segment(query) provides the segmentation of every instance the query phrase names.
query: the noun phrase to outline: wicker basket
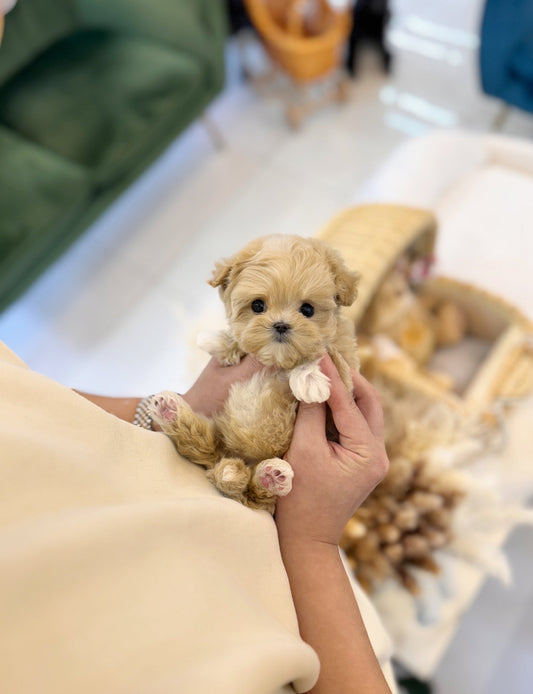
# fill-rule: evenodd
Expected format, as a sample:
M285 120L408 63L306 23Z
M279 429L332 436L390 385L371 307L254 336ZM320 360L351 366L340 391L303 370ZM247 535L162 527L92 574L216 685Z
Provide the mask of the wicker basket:
M445 278L436 278L427 282L422 290L444 299L450 299L459 305L467 317L468 333L490 342L490 351L461 395L441 386L421 370L406 372L397 361L384 362L380 367L381 375L406 389L417 392L433 401L437 400L469 416L491 417L496 403L522 397L533 389L533 325L519 310L500 298L468 284ZM359 325L378 288L401 256L424 259L432 256L436 238L437 224L432 214L423 210L393 205L374 204L356 207L346 210L333 219L318 235L341 252L349 265L362 273L358 298L354 305L347 310L355 325Z
M321 26L316 27L315 35L306 35L302 27L300 6L304 4L301 0L280 3L272 0L245 0L245 5L253 24L259 33L271 58L287 72L293 80L299 83L306 83L322 78L340 65L342 48L351 29L351 15L348 10L335 12L324 2L318 3L321 10Z

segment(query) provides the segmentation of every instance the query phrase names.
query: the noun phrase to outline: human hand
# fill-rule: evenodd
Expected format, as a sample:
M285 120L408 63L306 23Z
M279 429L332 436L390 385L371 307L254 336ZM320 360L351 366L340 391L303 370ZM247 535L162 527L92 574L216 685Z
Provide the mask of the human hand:
M237 365L223 366L215 358L211 358L207 365L193 385L182 397L195 412L209 417L221 410L229 394L231 386L235 383L249 380L254 374L264 368L260 363L247 354Z
M321 361L321 368L331 381L331 392L328 402L339 437L339 443L326 440L326 405L300 403L292 440L285 457L295 472L292 490L287 496L278 498L275 519L281 542L307 541L337 545L347 521L385 475L389 465L383 438L383 416L377 392L366 379L356 372L352 372L354 390L353 397L343 383L330 357L326 355Z

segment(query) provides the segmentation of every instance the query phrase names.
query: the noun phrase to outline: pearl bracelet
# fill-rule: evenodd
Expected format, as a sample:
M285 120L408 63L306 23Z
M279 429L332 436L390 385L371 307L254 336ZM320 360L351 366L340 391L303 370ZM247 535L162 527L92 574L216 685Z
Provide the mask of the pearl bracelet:
M133 423L135 425L148 430L152 430L152 418L149 412L149 407L153 396L151 395L141 399L138 405L134 416Z

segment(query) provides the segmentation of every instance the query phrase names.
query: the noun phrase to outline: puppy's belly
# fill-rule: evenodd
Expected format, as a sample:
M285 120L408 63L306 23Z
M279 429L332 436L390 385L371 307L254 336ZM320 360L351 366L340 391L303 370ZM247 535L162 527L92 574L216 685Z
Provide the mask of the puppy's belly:
M283 455L289 446L293 430L297 407L297 403L288 386L288 382L265 372L254 375L250 381L233 385L224 410L215 419L215 425L229 457L238 456L251 463Z

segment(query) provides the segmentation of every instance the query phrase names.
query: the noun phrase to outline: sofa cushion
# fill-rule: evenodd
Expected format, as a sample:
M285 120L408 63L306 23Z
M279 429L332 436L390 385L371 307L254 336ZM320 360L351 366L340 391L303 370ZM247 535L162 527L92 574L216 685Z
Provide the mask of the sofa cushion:
M224 70L223 50L227 31L226 25L227 17L226 3L220 0L76 0L76 6L79 14L80 28L96 28L113 30L119 33L133 35L152 40L177 52L191 56L207 70L211 83L218 90L222 85Z
M26 142L16 135L0 128L0 243L0 295L16 293L18 276L31 276L36 264L41 265L43 259L58 242L58 235L63 233L64 227L75 219L86 205L90 192L90 184L86 172L78 165L68 162L36 145Z
M147 40L103 30L83 30L59 42L0 89L0 121L28 139L89 170L96 186L107 186L125 173L157 142L161 131L168 131L169 124L178 120L179 114L198 102L198 94L205 80L198 60Z
M533 93L533 41L523 38L516 44L509 60L509 69L512 75L523 80L525 88ZM533 27L530 34L533 34Z
M20 0L8 15L5 24L5 31L2 43L0 65L0 84L5 81L28 64L46 49L53 45L56 41L72 33L79 23L77 11L72 0Z

